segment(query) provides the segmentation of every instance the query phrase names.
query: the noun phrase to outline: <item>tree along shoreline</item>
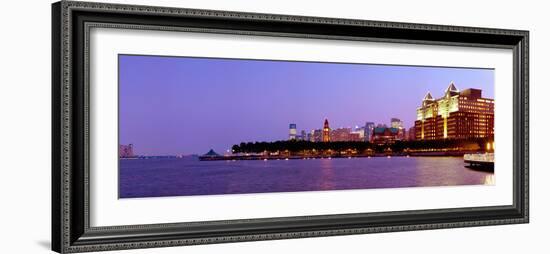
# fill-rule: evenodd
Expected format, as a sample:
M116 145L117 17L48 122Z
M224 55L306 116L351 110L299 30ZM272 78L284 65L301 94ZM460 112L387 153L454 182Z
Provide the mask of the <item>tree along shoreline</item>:
M475 153L479 151L454 151L438 152L432 151L434 152L421 152L399 153L388 152L384 153L360 154L341 154L334 153L330 155L325 154L309 155L290 155L283 153L277 155L263 154L254 154L214 156L199 156L199 160L204 161L218 161L223 160L227 161L248 160L276 160L313 159L311 160L320 159L336 159L340 158L345 159L361 158L390 157L461 157L468 153Z
M335 157L387 155L402 155L419 156L432 154L437 155L442 153L455 154L459 156L467 152L492 152L494 148L494 138L472 138L470 139L454 139L432 140L396 141L392 143L378 144L367 142L316 142L296 140L268 142L244 142L232 146L232 150L233 156L248 156L252 155L268 157L289 157L294 156L299 157L330 156Z

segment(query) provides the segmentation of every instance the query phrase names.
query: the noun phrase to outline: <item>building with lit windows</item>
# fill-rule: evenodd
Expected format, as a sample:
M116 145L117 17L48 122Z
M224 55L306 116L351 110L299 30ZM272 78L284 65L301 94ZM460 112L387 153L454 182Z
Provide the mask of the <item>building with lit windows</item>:
M297 133L296 124L289 124L289 140L296 140Z
M421 105L417 110L417 119L415 122L415 139L420 140L431 139L476 138L494 137L494 99L482 98L482 90L472 88L461 91L460 92L452 81L445 92L443 97L436 99L428 92L424 98Z
M316 129L311 131L310 141L315 142L319 142L323 141L323 130L321 129Z
M414 126L410 128L409 129L409 130L407 134L407 140L410 140L411 141L416 139L415 131L415 127Z
M329 125L328 119L325 119L323 128L322 133L322 141L325 142L330 142L330 133L331 131Z
M391 118L390 123L391 128L393 128L398 129L399 133L398 134L398 139L402 140L406 139L405 134L406 136L406 131L403 126L403 121L398 118Z
M400 119L396 118L391 118L391 128L403 128L403 123Z
M331 130L330 135L330 141L334 142L347 141L350 139L351 129L349 128L339 128Z
M398 138L399 133L399 129L395 128L381 127L377 127L375 128L374 129L372 139L371 139L373 143L378 144L390 144L395 142Z
M351 141L356 142L363 141L363 138L362 138L360 133L352 131L352 129L350 128L339 128L331 130L330 135L330 141L333 142L342 142Z

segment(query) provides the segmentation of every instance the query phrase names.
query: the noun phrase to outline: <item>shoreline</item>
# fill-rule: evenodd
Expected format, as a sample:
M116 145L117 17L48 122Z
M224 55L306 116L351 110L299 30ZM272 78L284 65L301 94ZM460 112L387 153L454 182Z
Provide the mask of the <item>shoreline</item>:
M225 161L248 160L285 160L308 159L321 159L346 158L350 159L355 158L387 157L462 157L466 154L471 153L479 153L479 151L461 151L459 152L453 151L451 152L421 152L399 153L380 153L369 155L316 155L308 156L298 155L286 156L282 155L276 156L254 155L241 155L219 156L200 156L198 157L200 161Z

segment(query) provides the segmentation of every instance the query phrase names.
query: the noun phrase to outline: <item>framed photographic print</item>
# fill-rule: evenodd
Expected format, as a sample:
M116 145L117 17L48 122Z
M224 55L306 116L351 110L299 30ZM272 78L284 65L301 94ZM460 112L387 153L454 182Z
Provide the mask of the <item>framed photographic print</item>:
M528 183L528 31L218 11L63 1L52 5L53 160L52 171L52 250L63 253L354 234L522 223L528 223L529 188Z

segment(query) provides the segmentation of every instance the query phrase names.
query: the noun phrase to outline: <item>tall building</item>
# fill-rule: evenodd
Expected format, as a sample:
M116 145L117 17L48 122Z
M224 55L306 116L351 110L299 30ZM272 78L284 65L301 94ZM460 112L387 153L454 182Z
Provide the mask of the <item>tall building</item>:
M406 139L411 140L415 140L416 138L415 132L415 128L414 126L410 128L409 129L408 134L408 138Z
M391 128L399 128L397 129L403 128L403 123L400 119L396 118L391 118Z
M372 140L372 136L374 131L375 125L373 122L366 122L365 127L365 132L364 137L365 135L365 141L367 142L371 142Z
M328 119L325 119L323 128L322 137L322 141L325 142L330 142L330 129Z
M429 139L464 138L473 138L494 137L494 99L482 98L482 90L472 88L461 91L460 92L452 81L446 90L443 97L436 99L428 92L424 98L421 105L417 110L417 119L415 122L415 138L420 140Z
M372 142L378 144L386 144L395 142L398 138L398 136L399 132L397 128L377 127L375 127L373 135Z
M306 141L308 140L307 135L305 130L301 130L301 133L300 140Z
M133 150L133 144L128 144L130 145L119 145L119 158L130 158L135 157Z
M289 140L296 140L297 133L296 124L291 124L293 123L289 124Z

